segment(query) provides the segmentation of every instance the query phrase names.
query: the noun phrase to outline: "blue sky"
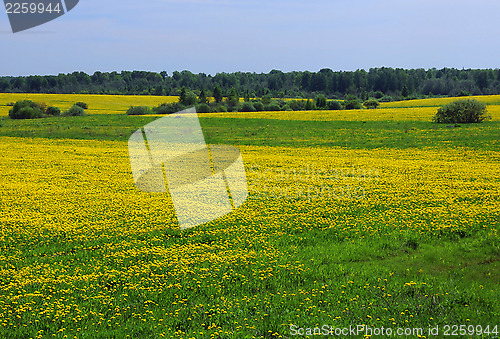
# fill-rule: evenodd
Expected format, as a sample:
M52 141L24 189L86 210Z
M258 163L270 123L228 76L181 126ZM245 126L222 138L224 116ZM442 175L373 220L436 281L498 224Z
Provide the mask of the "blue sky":
M12 34L5 11L0 12L0 41L2 48L0 59L0 75L54 74L84 71L90 74L96 71L144 70L159 71L189 70L195 73L233 72L237 71L266 72L276 68L285 71L300 70L317 71L322 68L337 70L352 70L383 66L409 68L453 67L458 68L500 68L500 26L498 19L500 4L499 0L379 0L311 0L307 1L259 0L178 0L119 1L115 0L80 0L80 4L67 14L51 22L28 31Z

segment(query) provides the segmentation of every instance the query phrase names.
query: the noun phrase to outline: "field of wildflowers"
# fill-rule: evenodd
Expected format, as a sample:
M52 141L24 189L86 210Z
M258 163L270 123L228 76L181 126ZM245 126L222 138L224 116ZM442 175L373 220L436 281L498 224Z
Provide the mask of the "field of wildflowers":
M417 103L424 107L347 111L208 114L200 117L207 142L237 145L242 153L248 175L249 199L236 212L190 230L179 232L173 206L167 194L138 192L132 179L126 140L134 130L158 117L125 116L124 111L131 105L157 105L167 99L155 97L121 97L68 95L40 95L35 98L63 108L79 100L89 103L89 116L25 121L0 120L0 146L0 338L291 338L291 327L311 328L329 325L333 328L354 326L420 328L449 325L499 326L500 243L498 236L500 217L500 97L487 98L492 120L479 125L456 127L436 126L429 122L441 102L427 101ZM35 95L0 94L0 117L8 115L4 103ZM490 331L482 337L499 337Z

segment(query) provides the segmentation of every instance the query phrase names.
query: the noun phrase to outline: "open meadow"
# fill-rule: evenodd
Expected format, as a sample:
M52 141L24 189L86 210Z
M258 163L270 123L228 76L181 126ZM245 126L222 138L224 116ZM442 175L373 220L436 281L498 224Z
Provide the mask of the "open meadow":
M155 106L163 102L174 102L177 97L22 94L0 94L0 338L292 338L300 329L328 327L331 331L361 325L373 328L412 329L407 338L432 337L427 330L439 326L443 338L447 325L466 325L462 338L498 338L500 329L500 96L476 97L486 103L492 119L480 124L447 125L430 122L438 107L452 99L432 99L385 103L375 110L229 113L198 114L207 144L228 144L240 148L248 177L249 198L238 210L215 221L181 232L178 228L172 203L167 194L141 192L136 189L131 172L127 141L134 131L162 116L126 116L125 111L132 105ZM20 120L8 119L9 103L24 99L43 102L66 109L79 100L89 104L86 116ZM365 331L349 337L364 338Z

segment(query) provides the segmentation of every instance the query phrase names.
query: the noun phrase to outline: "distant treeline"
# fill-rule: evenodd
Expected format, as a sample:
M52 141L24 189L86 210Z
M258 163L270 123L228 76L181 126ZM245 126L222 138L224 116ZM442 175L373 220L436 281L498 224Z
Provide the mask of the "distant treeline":
M500 69L474 70L460 70L451 68L435 69L396 69L383 67L356 71L333 71L329 69L323 69L318 72L284 72L277 70L264 74L238 72L234 73L219 73L215 75L197 74L187 71L168 73L164 71L159 73L143 71L128 71L105 73L99 72L89 75L83 72L50 76L0 77L0 92L7 93L104 94L145 95L179 95L182 88L186 88L197 94L202 90L210 97L217 86L225 97L235 91L240 97L262 97L266 95L278 98L313 98L320 94L332 99L343 99L347 95L354 95L363 100L373 97L386 100L406 98L418 98L432 96L446 96L500 94Z

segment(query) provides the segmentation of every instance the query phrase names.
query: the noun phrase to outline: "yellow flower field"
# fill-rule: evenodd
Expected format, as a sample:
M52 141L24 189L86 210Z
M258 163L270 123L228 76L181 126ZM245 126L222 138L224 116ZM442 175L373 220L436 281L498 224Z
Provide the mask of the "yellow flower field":
M373 110L364 109L360 110L321 111L289 112L240 112L218 113L211 113L210 115L216 117L259 119L297 120L312 121L431 121L437 111L437 107L413 107L409 108L381 108ZM500 121L500 105L488 106L488 114L491 114L493 121Z
M291 255L274 248L271 239L284 234L282 216L292 219L297 233L312 228L335 228L337 235L363 238L376 236L389 237L401 233L428 236L480 228L497 237L498 225L493 224L500 212L499 152L477 152L473 154L464 149L441 151L424 149L399 151L381 149L369 152L339 149L303 149L260 147L241 147L249 172L250 200L234 213L213 224L200 227L187 235L188 239L203 235L218 240L211 243L187 242L168 247L161 246L166 234L173 234L175 218L170 202L162 195L136 191L130 174L126 142L112 142L1 138L0 148L3 158L1 166L1 242L23 247L22 251L4 250L2 255L0 321L6 327L31 326L47 318L56 323L66 319L67 327L61 327L60 333L78 334L84 325L107 326L123 323L128 316L142 319L158 333L173 334L171 326L148 312L147 304L156 305L159 301L145 300L139 309L127 303L128 298L143 293L161 294L165 291L177 291L174 307L168 307L164 318L184 317L204 309L205 302L222 314L237 312L240 303L245 303L253 295L194 303L182 297L183 288L211 288L222 293L218 277L230 282L239 276L228 268L237 263L251 267L251 276L238 277L239 284L252 283L253 279L269 280L275 270L298 274L307 268L295 263L284 264ZM334 188L347 187L362 188L363 194L351 197L334 193ZM237 329L214 325L207 328L209 333L236 333ZM318 323L325 309L315 312L313 303L305 303ZM43 248L44 242L60 243L60 250ZM106 314L95 312L84 300L107 310ZM314 295L316 286L304 287L301 295ZM256 299L257 303L271 306L271 300ZM361 207L374 213L355 214ZM251 323L238 319L240 326L251 327ZM152 233L157 234L146 242L141 237ZM297 292L292 290L280 290L283 296ZM249 241L256 251L240 245ZM473 203L478 198L483 204Z
M58 107L62 110L70 108L74 103L80 101L85 102L89 105L88 114L124 114L130 106L156 106L162 103L169 103L178 101L178 97L169 96L165 97L153 96L136 96L114 95L100 95L78 94L12 94L0 93L0 116L7 116L11 107L5 106L7 103L14 102L21 100L31 100L35 102L43 102Z
M380 103L382 108L387 108L394 107L392 108L413 107L436 106L441 106L451 102L458 99L475 99L488 105L498 105L500 102L500 95L484 95L482 96L471 96L463 97L455 98L457 97L445 98L419 99L415 100L400 101L384 103Z
M294 324L306 326L365 324L370 326L421 327L461 321L492 326L498 310L498 229L500 225L500 152L494 139L481 144L465 144L459 136L486 137L498 130L499 105L489 104L494 121L458 129L418 127L421 138L440 142L414 146L389 142L391 128L399 131L401 123L429 121L437 107L396 108L386 107L376 110L293 112L229 113L200 115L206 132L218 143L234 143L241 150L248 180L249 198L238 210L215 221L180 232L169 194L139 192L135 187L130 167L127 141L0 136L0 336L7 338L289 338L289 327ZM130 105L155 105L176 98L0 94L0 115L6 115L5 102L26 98L66 107L77 101L88 102L90 115L71 120L90 129L118 129L117 121L130 124L123 129L130 132L144 118L123 115ZM320 128L303 137L311 144L271 145L273 124L263 137L247 123L256 119L280 120L286 127L277 132L283 143L302 131L301 121L325 122L326 131L334 130L337 122L366 121L366 133L373 133L385 146L369 146L353 142L344 147L320 145L336 134L319 134ZM32 131L35 121L16 122L15 128ZM387 123L390 128L372 131L370 121ZM345 139L360 129L351 129L342 134ZM243 130L236 129L238 118L246 126ZM251 132L263 145L251 143ZM46 119L47 126L55 128L55 120ZM123 119L105 123L122 115Z

